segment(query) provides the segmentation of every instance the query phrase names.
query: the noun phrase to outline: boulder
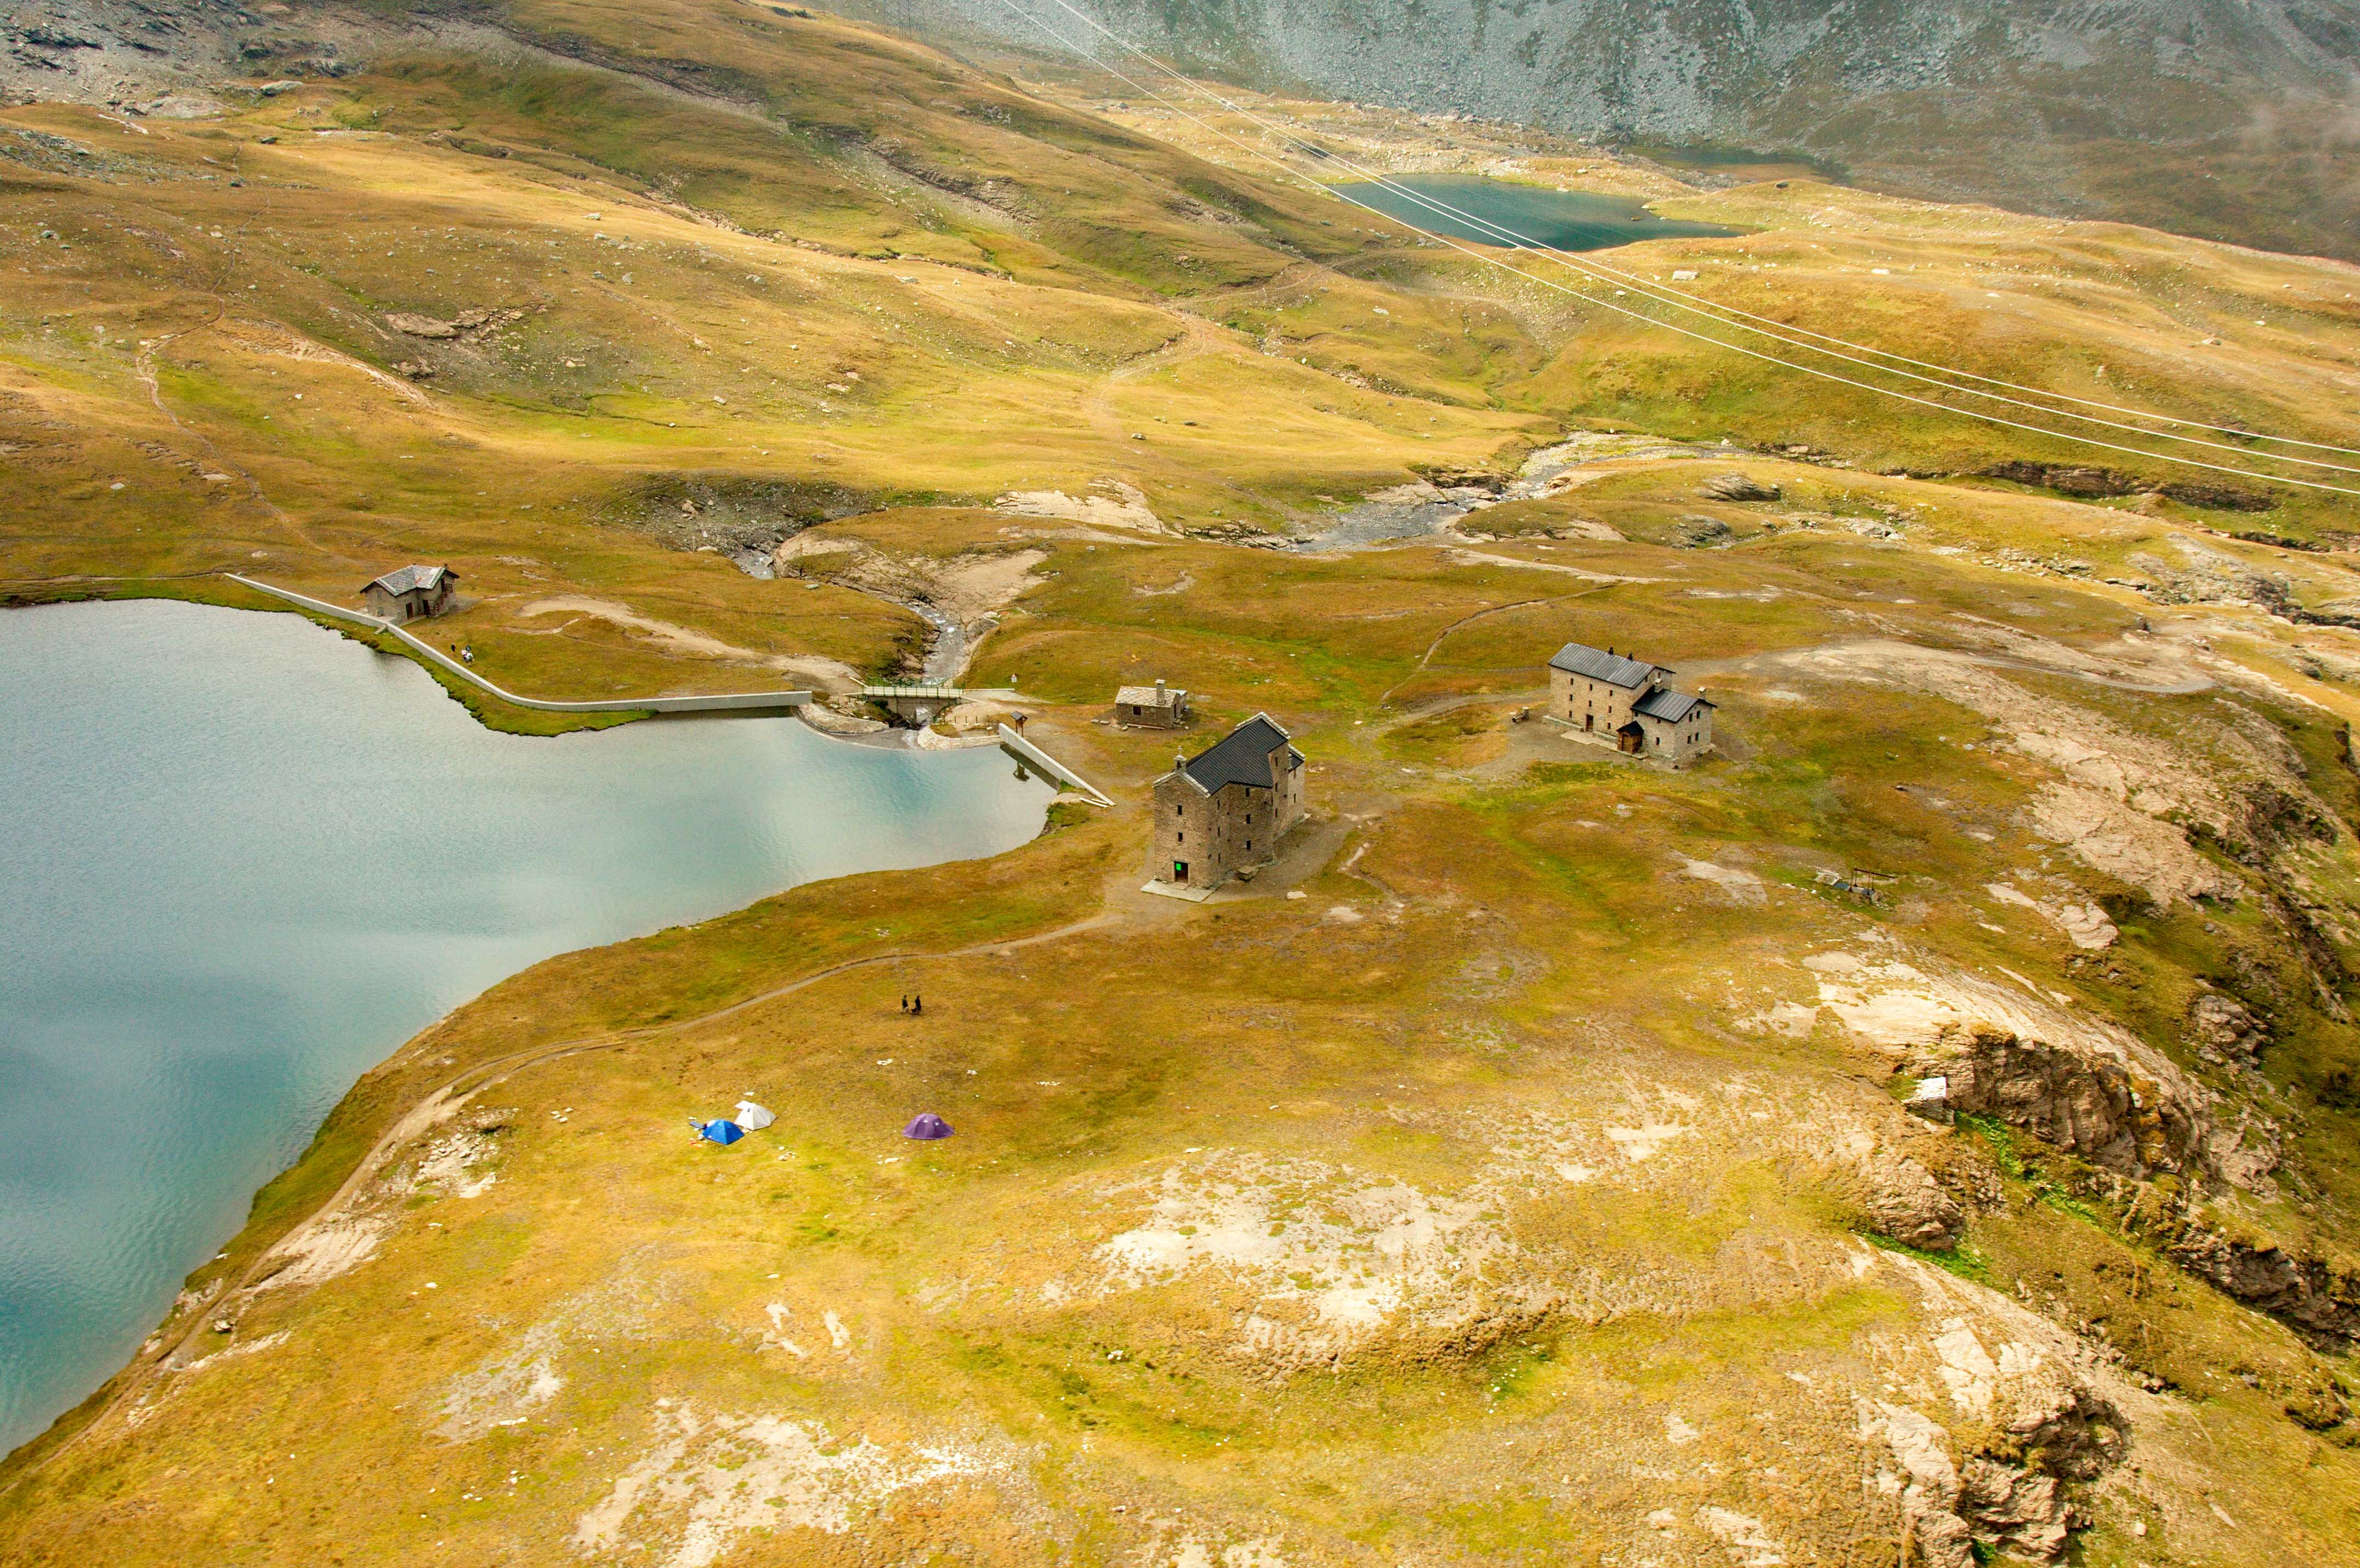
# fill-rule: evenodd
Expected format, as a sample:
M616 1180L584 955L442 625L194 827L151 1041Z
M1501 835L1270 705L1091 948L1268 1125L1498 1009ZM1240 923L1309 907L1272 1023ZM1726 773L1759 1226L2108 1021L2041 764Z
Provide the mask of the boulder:
M385 322L389 327L407 335L427 339L446 340L459 336L461 329L457 323L408 312L392 312L386 316Z
M1964 1229L1964 1215L1958 1204L1920 1163L1908 1156L1880 1149L1859 1167L1861 1207L1877 1233L1925 1251L1947 1251L1956 1245Z
M1709 477L1699 485L1699 494L1707 499L1735 502L1778 500L1782 493L1777 485L1758 481L1743 473L1732 472Z
M1675 526L1674 543L1690 548L1700 548L1725 543L1734 538L1734 531L1727 522L1712 517L1690 514L1677 517Z

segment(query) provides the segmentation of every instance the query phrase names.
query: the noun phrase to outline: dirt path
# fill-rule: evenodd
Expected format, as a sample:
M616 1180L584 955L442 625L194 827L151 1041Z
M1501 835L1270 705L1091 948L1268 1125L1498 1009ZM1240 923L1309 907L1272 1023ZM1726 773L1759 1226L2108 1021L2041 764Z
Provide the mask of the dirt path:
M144 1392L159 1374L172 1367L226 1305L278 1271L270 1266L301 1248L313 1234L340 1218L346 1205L407 1147L472 1095L530 1068L577 1054L624 1049L714 1023L790 996L843 974L881 964L999 956L1126 921L1126 913L1110 909L1077 921L1024 937L989 942L952 950L891 952L847 960L695 1017L642 1029L534 1047L467 1066L413 1102L375 1142L329 1198L255 1257L230 1284L210 1292L192 1313L189 1326L164 1349L132 1367L122 1386L97 1415L9 1480L3 1496L74 1449Z
M1664 578L1608 573L1564 563L1542 561L1495 553L1456 543L1447 543L1444 548L1450 556L1474 561L1498 564L1524 570L1557 572L1607 585L1629 583L1633 584L1656 583L1671 580Z
M1232 352L1235 347L1207 321L1190 312L1175 310L1169 311L1180 330L1166 343L1114 368L1096 383L1085 396L1080 409L1104 435L1118 441L1131 433L1112 404L1112 388L1153 371L1172 367L1205 354Z
M298 520L271 500L252 471L226 456L211 438L187 425L164 401L155 366L155 351L182 339L220 330L227 317L229 302L222 290L236 250L233 243L215 272L200 289L213 305L212 315L193 325L138 341L134 371L147 389L152 404L171 428L208 455L214 469L235 476L244 485L251 501L281 526L301 547L317 551L317 543ZM254 220L251 215L235 225L236 241L242 243ZM233 151L231 168L233 176L242 172ZM269 205L267 194L260 203L262 215L268 215Z
M1426 649L1414 670L1379 696L1377 706L1382 707L1401 689L1426 672L1432 659L1445 641L1469 625L1483 618L1513 610L1561 603L1603 592L1624 580L1618 579L1592 588L1567 594L1529 599L1485 608L1459 618L1442 628Z
M858 686L859 673L839 661L817 655L796 656L768 654L740 647L706 633L639 614L624 604L582 595L562 595L534 601L513 612L515 620L527 620L564 614L600 620L624 630L642 634L659 644L667 652L745 662L823 683Z

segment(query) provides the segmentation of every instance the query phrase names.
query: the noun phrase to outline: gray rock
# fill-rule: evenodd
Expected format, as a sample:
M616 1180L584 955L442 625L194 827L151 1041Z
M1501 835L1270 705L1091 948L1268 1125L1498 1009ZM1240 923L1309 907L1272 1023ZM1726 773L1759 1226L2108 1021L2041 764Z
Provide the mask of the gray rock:
M1859 1171L1864 1190L1862 1207L1878 1233L1923 1250L1945 1252L1956 1245L1964 1229L1964 1216L1959 1205L1922 1165L1910 1157L1880 1149Z
M2191 1005L2184 1033L2189 1045L2207 1061L2252 1063L2269 1039L2267 1028L2248 1008L2235 999L2214 992L2201 996Z
M1744 474L1732 472L1710 477L1699 485L1699 494L1707 499L1737 502L1776 500L1783 493L1777 485L1758 481Z
M1727 543L1734 538L1734 531L1729 524L1718 518L1701 515L1684 515L1677 520L1675 542L1689 548L1704 548Z

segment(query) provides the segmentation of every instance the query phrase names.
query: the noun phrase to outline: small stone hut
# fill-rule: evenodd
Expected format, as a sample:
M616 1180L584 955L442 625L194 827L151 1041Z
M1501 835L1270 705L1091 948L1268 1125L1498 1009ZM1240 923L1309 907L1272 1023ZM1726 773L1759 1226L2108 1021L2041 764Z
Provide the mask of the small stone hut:
M372 581L361 590L361 596L369 612L386 620L400 623L436 615L451 607L459 576L446 565L433 566L412 564L387 573Z
M1292 746L1287 732L1266 715L1258 713L1194 758L1182 757L1154 786L1156 880L1189 889L1213 889L1241 867L1272 859L1282 838L1305 814L1304 755Z
M1711 747L1713 704L1700 694L1680 693L1665 683L1671 670L1585 645L1568 644L1549 661L1550 715L1579 735L1613 746L1624 753L1675 765L1684 764Z
M1179 728L1190 722L1189 693L1185 690L1170 688L1160 679L1152 686L1123 686L1118 690L1113 714L1116 724L1128 727Z

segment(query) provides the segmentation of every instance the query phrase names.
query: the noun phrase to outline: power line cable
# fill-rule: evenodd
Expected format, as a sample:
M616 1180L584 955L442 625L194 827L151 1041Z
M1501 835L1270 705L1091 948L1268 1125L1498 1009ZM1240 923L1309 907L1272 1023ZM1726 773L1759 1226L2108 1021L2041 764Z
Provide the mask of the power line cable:
M1879 374L1900 376L1947 391L1983 397L2052 417L2060 417L2158 439L2192 444L2269 463L2291 463L2344 473L2360 474L2360 468L2278 453L2246 453L2240 448L2030 403L1971 387L1961 387L1785 337L1782 330L1862 349L1864 353L2063 401L2126 413L2141 419L2360 456L2360 450L2251 431L2129 408L2005 381L1927 362L1784 323L1746 311L1659 288L1644 278L1535 241L1393 180L1380 171L1369 170L1348 158L1319 148L1321 156L1349 170L1435 212L1480 231L1488 231L1511 243L1509 247L1526 249L1550 256L1579 275L1598 282L1627 281L1650 301L1703 316L1716 322L1769 337L1792 348L1848 362ZM2353 490L2130 447L2034 426L1922 398L1750 351L1612 304L1584 291L1568 290L1472 251L1402 217L1358 200L1338 188L1313 181L1323 191L1426 237L1473 256L1532 281L1567 292L1677 332L1793 370L2009 428L2049 435L2054 439L2276 483L2345 494L2360 494ZM1300 178L1298 171L1214 125L1104 61L1087 49L1067 38L1011 0L1000 0L1055 42L1232 146ZM1287 131L1167 66L1064 0L1052 2L1164 74L1300 149L1307 145ZM1770 331L1711 314L1718 310L1752 321L1772 322L1782 331Z
M1969 387L1959 387L1934 377L1802 341L1781 331L1711 315L1710 310L1723 309L1713 301L1691 302L1694 299L1629 273L1582 259L1554 245L1533 240L1493 222L1474 214L1377 173L1365 173L1344 158L1334 159L1388 190L1427 207L1438 214L1509 242L1508 247L1542 253L1586 278L1603 283L1626 281L1646 299L1704 316L1716 322L1769 338L1797 349L1852 364L1877 373L1896 376L1944 390L1979 397L2053 417L2061 417L2106 428L2245 456L2252 460L2294 464L2340 473L2360 474L2360 467L2289 454L2253 452L2229 444L2079 413ZM2240 431L2265 440L2360 455L2360 451ZM1924 364L1867 346L1863 352L1912 364ZM2188 423L2165 416L2125 410L2158 421ZM2079 402L2069 396L2026 388L2038 395ZM1790 328L1804 336L1826 338L1807 329ZM1771 321L1737 310L1736 314L1756 321ZM1973 376L1969 372L1945 371L1950 375ZM2208 430L2225 427L2198 426ZM1846 340L1825 338L1839 343Z

